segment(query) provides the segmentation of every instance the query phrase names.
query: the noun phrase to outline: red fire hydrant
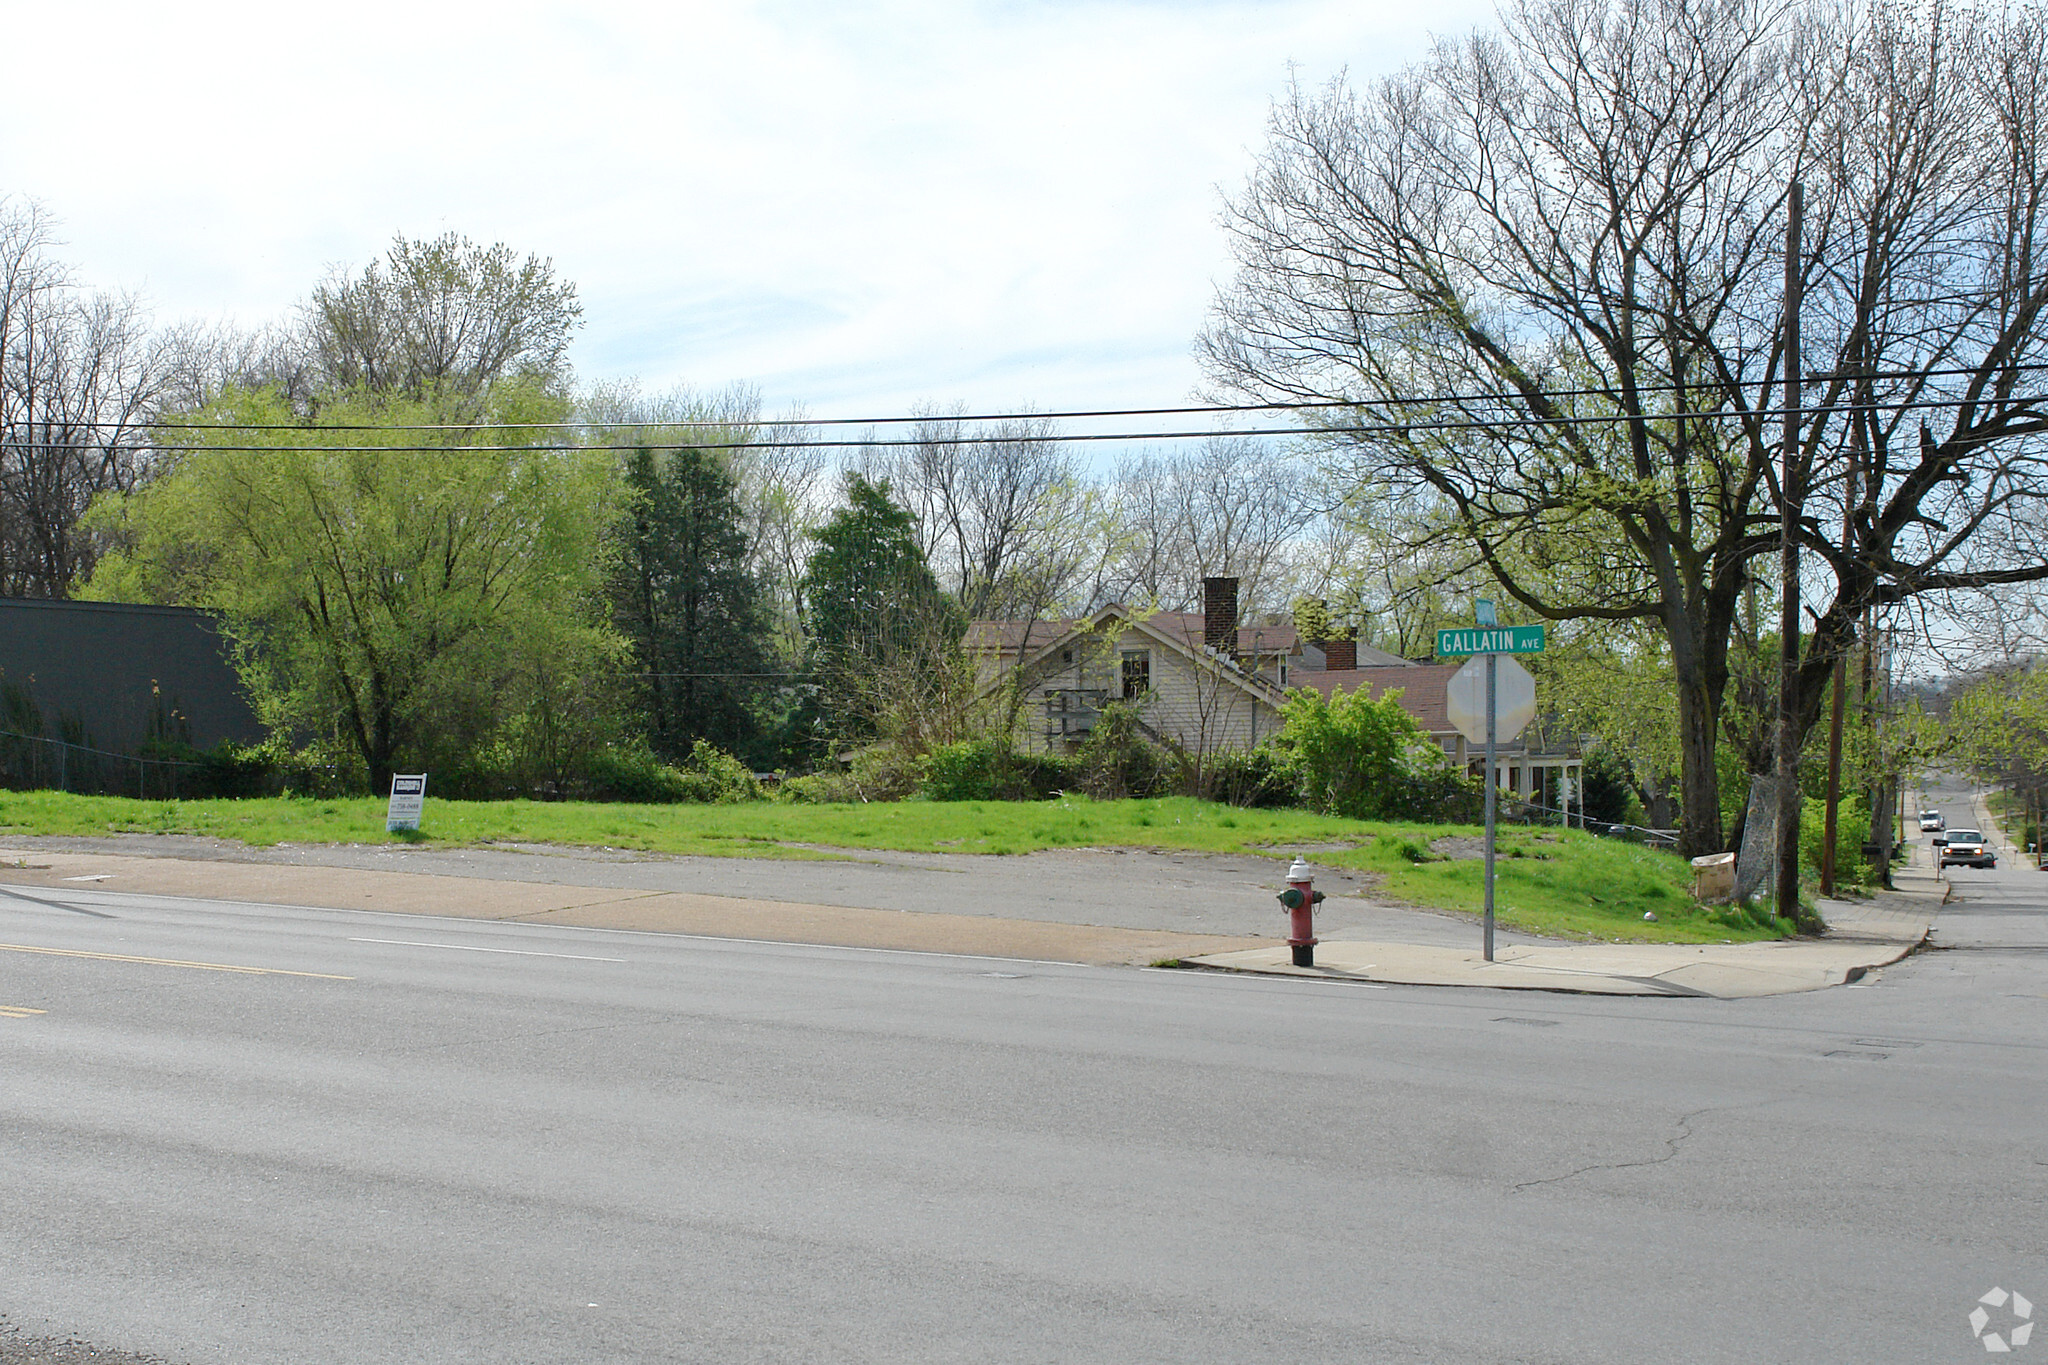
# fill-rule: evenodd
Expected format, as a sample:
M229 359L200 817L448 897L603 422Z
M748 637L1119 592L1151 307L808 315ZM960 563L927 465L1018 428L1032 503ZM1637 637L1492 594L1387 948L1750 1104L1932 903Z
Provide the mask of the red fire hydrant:
M1310 967L1314 965L1313 907L1325 899L1324 893L1313 890L1310 866L1298 856L1287 871L1289 887L1277 897L1289 913L1290 921L1289 943L1292 950L1292 964L1298 967Z

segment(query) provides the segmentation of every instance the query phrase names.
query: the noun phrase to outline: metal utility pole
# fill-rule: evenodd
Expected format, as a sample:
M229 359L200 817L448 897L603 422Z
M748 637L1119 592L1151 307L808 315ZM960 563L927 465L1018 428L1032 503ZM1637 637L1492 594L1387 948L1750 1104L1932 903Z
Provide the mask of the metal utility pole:
M1798 918L1800 792L1798 784L1798 680L1800 621L1797 472L1799 461L1801 382L1800 314L1802 305L1801 238L1803 223L1803 186L1795 179L1788 188L1784 302L1784 380L1785 402L1782 462L1780 471L1782 600L1779 703L1776 767L1777 800L1775 889L1778 915Z
M1494 961L1495 914L1496 762L1498 719L1498 688L1497 655L1489 651L1486 655L1486 704L1485 759L1487 777L1484 787L1484 836L1483 961Z

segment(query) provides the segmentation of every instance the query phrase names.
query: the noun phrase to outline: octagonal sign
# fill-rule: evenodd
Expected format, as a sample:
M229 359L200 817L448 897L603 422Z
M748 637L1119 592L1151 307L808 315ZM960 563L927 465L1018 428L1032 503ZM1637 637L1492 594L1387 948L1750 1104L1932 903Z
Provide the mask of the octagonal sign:
M1496 743L1511 740L1533 719L1536 710L1534 677L1509 655L1493 655L1496 660ZM1475 655L1453 676L1446 688L1446 707L1449 720L1471 742L1483 745L1486 739L1486 655Z

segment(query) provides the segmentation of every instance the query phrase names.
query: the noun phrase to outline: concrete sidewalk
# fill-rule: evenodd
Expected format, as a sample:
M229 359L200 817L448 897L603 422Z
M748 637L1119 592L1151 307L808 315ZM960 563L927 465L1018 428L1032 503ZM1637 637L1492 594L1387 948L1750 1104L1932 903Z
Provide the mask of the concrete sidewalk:
M1828 930L1821 938L1718 945L1607 944L1510 944L1497 941L1494 961L1485 961L1476 924L1469 950L1378 941L1324 940L1316 946L1314 967L1294 967L1288 946L1265 947L1194 957L1189 965L1214 969L1378 983L1482 987L1622 995L1652 995L1733 999L1816 990L1856 980L1909 954L1925 940L1948 889L1916 848L1911 865L1894 870L1895 889L1865 901L1823 900L1818 905Z
M61 892L92 886L131 893L831 945L1110 965L1147 965L1171 960L1202 968L1335 980L1616 994L1735 998L1813 990L1844 982L1903 957L1924 941L1947 889L1915 848L1920 865L1899 870L1898 889L1867 902L1823 901L1828 933L1820 939L1727 945L1563 944L1504 932L1496 936L1496 961L1482 960L1477 922L1372 907L1347 900L1344 913L1372 924L1321 942L1314 968L1294 968L1275 913L1273 934L1207 933L1030 917L776 899L746 894L713 894L660 884L659 868L569 866L563 859L508 859L483 876L333 865L334 850L305 850L316 862L245 861L223 856L151 856L85 849L0 846L0 892L61 903ZM1225 865L1216 885L1203 893L1183 859L1150 868L1124 859L1127 873L1156 878L1177 898L1211 895L1233 903L1248 889L1268 907L1270 891L1239 886L1245 870ZM957 890L957 869L909 869ZM947 902L898 886L899 905Z

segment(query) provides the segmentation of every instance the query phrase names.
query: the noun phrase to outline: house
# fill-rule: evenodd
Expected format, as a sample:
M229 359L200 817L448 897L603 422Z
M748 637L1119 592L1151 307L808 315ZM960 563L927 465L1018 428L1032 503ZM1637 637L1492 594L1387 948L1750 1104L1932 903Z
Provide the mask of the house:
M975 659L984 696L994 698L1018 681L1017 741L1027 749L1070 752L1091 734L1107 703L1119 700L1142 701L1140 725L1152 738L1174 742L1195 752L1250 748L1278 730L1294 633L1290 627L1239 627L1236 621L1236 579L1206 580L1205 614L1143 613L1113 603L1084 618L1059 621L979 621L972 624L965 643Z
M1350 640L1302 641L1290 621L1273 615L1248 623L1239 619L1236 578L1205 578L1202 613L1137 612L1113 603L1082 619L973 622L966 637L985 699L1005 697L1016 707L1015 738L1026 750L1071 752L1090 735L1109 702L1143 700L1139 723L1148 735L1198 753L1249 749L1278 731L1287 694L1294 688L1312 688L1325 696L1364 688L1374 700L1398 690L1399 703L1451 763L1481 777L1484 755L1449 721L1446 688L1463 663L1426 664L1400 658ZM1581 763L1577 745L1548 744L1538 724L1517 741L1495 748L1498 785L1541 806L1563 808L1577 793Z
M1091 733L1104 705L1117 700L1145 700L1140 722L1149 734L1196 752L1249 749L1278 730L1288 689L1327 676L1335 663L1346 678L1357 672L1428 675L1436 671L1350 641L1303 641L1285 617L1240 620L1236 578L1205 578L1202 613L1138 612L1113 603L1085 618L1047 621L976 621L965 638L985 694L991 696L1022 675L1017 740L1028 748L1070 751ZM1361 655L1370 667L1359 671Z

